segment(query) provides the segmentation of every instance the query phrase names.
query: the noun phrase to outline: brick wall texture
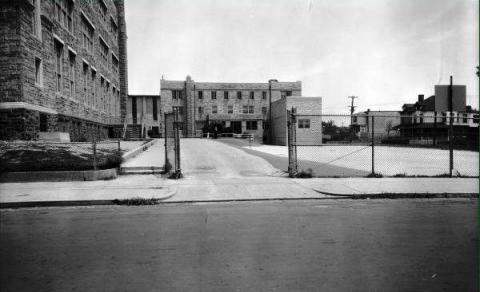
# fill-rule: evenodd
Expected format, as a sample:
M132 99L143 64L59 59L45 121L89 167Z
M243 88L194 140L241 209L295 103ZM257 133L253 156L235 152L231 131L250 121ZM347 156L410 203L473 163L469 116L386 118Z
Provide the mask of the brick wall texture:
M122 123L121 114L126 112L127 85L126 50L126 30L124 16L123 1L104 0L92 1L43 0L0 0L0 34L4 40L0 44L0 139L35 139L40 131L69 131L72 140L88 140L96 136L97 139L106 138L109 133L119 132L108 128ZM46 114L46 128L40 126L39 114ZM86 35L91 41L86 41Z

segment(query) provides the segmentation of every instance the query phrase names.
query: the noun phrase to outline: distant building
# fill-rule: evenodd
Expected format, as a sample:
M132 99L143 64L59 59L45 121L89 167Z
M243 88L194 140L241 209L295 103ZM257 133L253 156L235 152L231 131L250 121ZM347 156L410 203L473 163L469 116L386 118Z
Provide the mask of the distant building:
M352 116L351 127L359 139L370 139L373 133L376 138L385 138L397 136L400 134L394 128L401 124L400 111L372 111L368 110L364 112L357 113Z
M125 21L124 2L120 0L75 1L71 0L1 0L0 33L2 39L0 50L0 139L38 139L44 133L51 137L69 136L74 141L97 139L120 135L122 120L126 113L127 84L126 26Z
M322 97L312 97L286 96L272 103L272 143L275 145L287 145L287 110L296 109L297 118L296 123L296 130L295 141L297 145L318 145L322 144Z
M453 125L455 138L458 143L470 143L470 145L478 145L478 134L479 112L466 105L466 86L458 85L453 85L452 96L452 112L449 111L448 90L448 85L437 85L435 88L435 95L425 99L423 95L419 95L417 102L403 105L401 115L401 123L394 129L398 129L402 138L407 140L411 144L435 144L446 143L448 139L449 119L453 117Z
M215 125L218 131L236 133L251 133L258 137L263 137L267 132L270 115L270 105L281 98L288 96L301 96L301 81L293 82L279 82L273 79L266 83L226 83L196 82L188 76L185 81L161 80L160 117L163 122L163 113L172 111L174 107L178 109L180 119L183 125L182 132L183 136L188 137L200 136L206 124ZM163 129L159 129L162 134Z
M160 137L162 121L162 118L160 112L160 95L129 95L127 103L127 115L126 117L128 125L126 133L126 138L153 137Z

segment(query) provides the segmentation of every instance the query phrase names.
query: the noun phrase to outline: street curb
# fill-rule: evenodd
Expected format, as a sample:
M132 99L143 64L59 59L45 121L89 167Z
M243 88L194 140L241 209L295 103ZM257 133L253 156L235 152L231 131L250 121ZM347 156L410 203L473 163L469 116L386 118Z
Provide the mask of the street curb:
M153 139L153 140L146 143L136 148L131 150L124 154L122 156L123 163L133 158L137 155L147 150L157 142L157 139Z
M341 194L323 191L313 188L313 190L319 193L326 195L356 199L380 199L413 198L411 199L418 198L478 198L480 194L476 193L390 193L386 192L384 193L364 194L366 193L358 194Z
M191 200L169 201L162 201L160 204L193 203L210 203L233 202L237 202L260 201L282 201L305 200L333 200L350 199L349 197L339 196L337 197L309 197L287 198L283 197L263 198L259 198L237 199L224 199L202 200Z
M34 201L18 202L14 202L0 203L0 209L20 208L43 207L61 207L84 206L88 206L111 205L121 205L116 202L118 200L124 200L122 199L113 199L111 200L75 200L67 201L69 200L59 201ZM172 197L176 194L176 190L167 192L164 196L157 198L153 198L161 201L168 199Z
M116 178L118 176L118 172L117 168L109 168L111 169L93 170L63 171L38 171L16 172L8 172L0 173L0 183L6 183L10 182L14 183L21 182L48 182L71 181L84 181L107 180Z

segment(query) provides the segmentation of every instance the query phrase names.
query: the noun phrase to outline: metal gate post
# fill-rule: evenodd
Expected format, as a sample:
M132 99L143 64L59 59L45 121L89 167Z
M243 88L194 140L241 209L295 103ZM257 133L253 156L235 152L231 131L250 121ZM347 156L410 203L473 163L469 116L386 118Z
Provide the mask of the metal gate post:
M175 152L174 150L175 156L175 163L174 176L175 178L179 178L181 177L180 158L180 139L178 115L178 109L175 109L174 112L174 142Z
M289 163L288 168L288 172L290 177L296 177L298 171L297 166L297 162L296 139L296 116L295 118L296 109L292 107L292 109L287 111L287 134L288 156Z
M374 149L375 145L375 139L374 134L375 136L374 128L375 124L374 121L374 117L372 114L372 124L371 122L372 128L372 176L375 177L375 153Z

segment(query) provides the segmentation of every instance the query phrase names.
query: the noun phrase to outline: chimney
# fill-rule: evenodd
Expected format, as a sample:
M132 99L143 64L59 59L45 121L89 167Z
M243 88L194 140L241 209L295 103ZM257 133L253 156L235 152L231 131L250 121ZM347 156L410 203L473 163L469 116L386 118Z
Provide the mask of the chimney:
M418 96L418 102L423 102L424 100L424 96L425 95L421 94L419 95Z

